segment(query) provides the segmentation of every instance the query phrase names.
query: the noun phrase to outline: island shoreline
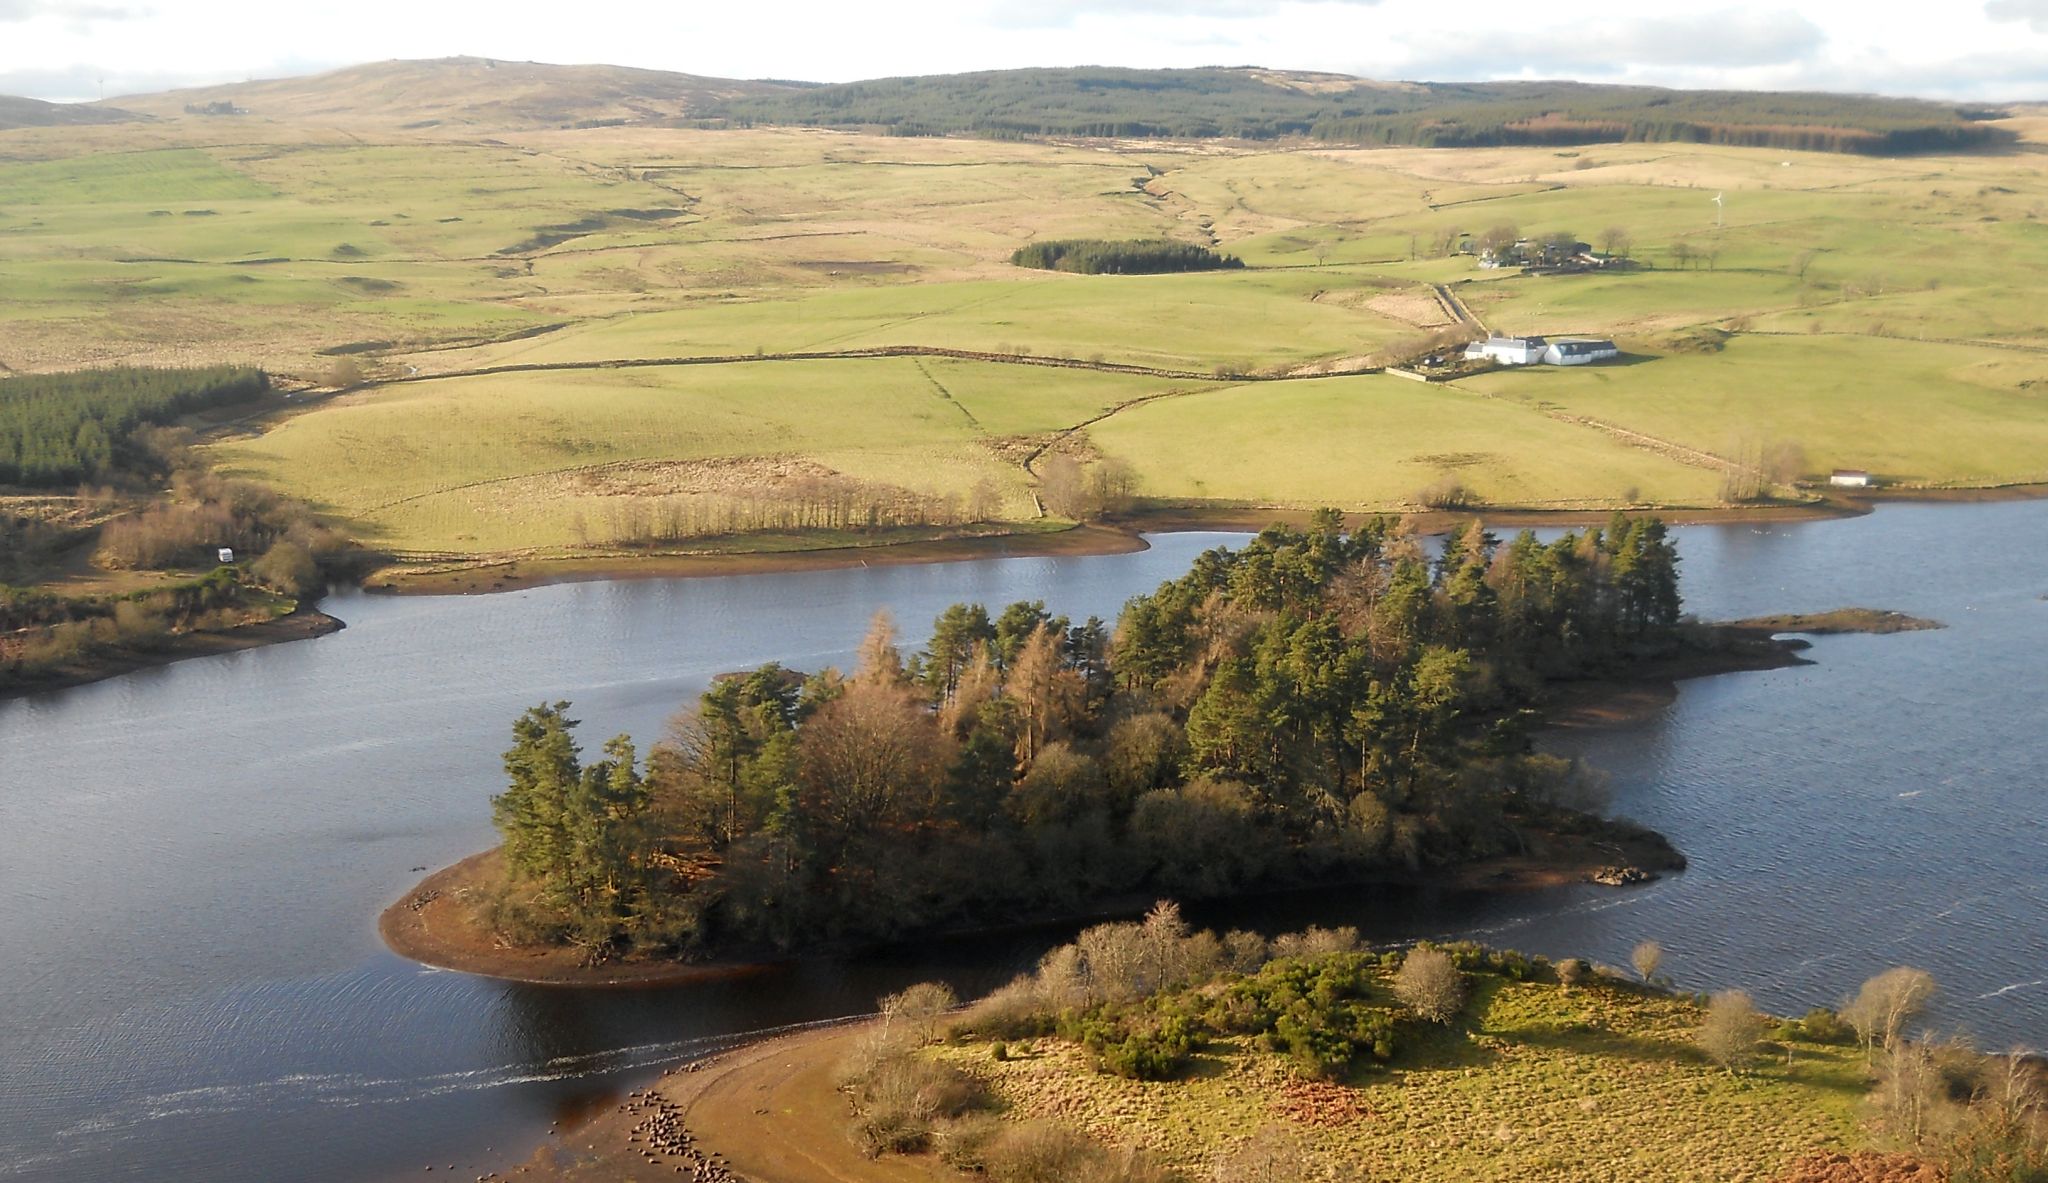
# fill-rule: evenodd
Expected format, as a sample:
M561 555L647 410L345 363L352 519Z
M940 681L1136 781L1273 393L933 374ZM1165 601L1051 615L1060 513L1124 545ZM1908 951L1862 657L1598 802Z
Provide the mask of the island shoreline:
M497 847L430 873L379 914L378 931L389 949L403 957L437 968L529 984L586 987L636 987L671 985L763 971L802 959L749 951L728 959L702 962L630 960L588 966L573 948L511 946L479 931L463 907L467 894L498 881L503 869ZM1596 818L1589 834L1532 828L1526 835L1545 848L1543 853L1500 856L1410 874L1377 873L1308 884L1278 884L1268 890L1272 895L1298 889L1381 886L1498 891L1545 889L1590 881L1595 872L1613 866L1639 866L1658 872L1684 869L1684 859L1662 835L1613 820ZM1545 713L1545 731L1630 725L1649 717L1675 699L1679 681L1722 674L1788 668L1812 663L1802 655L1807 642L1777 638L1773 633L1794 631L1802 618L1784 617L1792 626L1769 630L1741 624L1717 626L1729 647L1725 652L1689 654L1648 664L1631 677L1558 684L1559 697ZM1021 915L1015 923L970 925L923 934L927 937L965 936L1124 917L1142 911L1151 897L1109 898L1076 912Z
M589 987L637 987L678 984L759 972L804 959L779 953L743 951L728 959L702 962L628 959L591 965L573 948L514 946L481 931L464 905L468 894L503 881L501 850L493 848L433 872L383 910L377 931L392 952L429 966L529 984ZM1814 664L1804 654L1811 643L1783 634L1912 631L1942 627L1939 623L1865 608L1824 613L1772 616L1705 626L1705 642L1676 655L1646 662L1627 676L1555 683L1538 733L1634 725L1652 717L1676 699L1681 681L1724 674L1782 669ZM1383 886L1495 891L1544 889L1595 880L1596 874L1612 868L1639 868L1654 872L1684 870L1685 859L1664 835L1617 820L1584 815L1571 829L1535 824L1522 831L1532 850L1405 874L1379 872L1306 884L1277 884L1256 894L1279 894L1299 889ZM1105 898L1075 912L1022 914L1012 923L972 923L921 934L925 938L959 937L1111 919L1140 913L1151 898L1128 895Z

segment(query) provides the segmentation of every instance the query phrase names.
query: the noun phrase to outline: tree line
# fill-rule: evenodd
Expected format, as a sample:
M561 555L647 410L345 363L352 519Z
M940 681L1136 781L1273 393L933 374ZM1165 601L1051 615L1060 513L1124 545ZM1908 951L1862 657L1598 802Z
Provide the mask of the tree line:
M1218 68L1159 70L1085 67L999 71L853 82L729 101L708 109L697 122L707 126L770 124L872 128L899 135L971 134L1000 139L1059 137L1272 139L1297 136L1336 143L1426 146L1565 145L1625 140L1699 142L1879 155L1945 152L2012 142L2013 133L1988 124L2002 112L1920 100L1832 94L1677 90L1564 82L1416 83L1397 90L1373 86L1297 88L1266 81L1250 71Z
M1016 266L1084 274L1155 274L1243 268L1242 259L1201 246L1169 240L1120 240L1065 239L1034 242L1013 252L1011 262Z
M803 675L775 665L720 678L641 761L625 735L585 762L566 703L537 706L518 719L495 814L511 876L483 917L512 939L579 944L594 957L877 940L1024 911L1059 913L1132 889L1207 898L1243 889L1415 869L1518 849L1524 827L1577 816L1564 807L1597 801L1597 782L1571 763L1532 754L1523 728L1548 679L1585 675L1665 652L1681 643L1677 556L1660 520L1625 518L1545 544L1526 531L1505 544L1475 523L1453 532L1437 554L1388 518L1347 531L1336 511L1320 511L1307 529L1271 528L1241 549L1206 552L1186 575L1128 603L1113 631L1103 620L1070 621L1031 601L998 611L961 603L938 616L927 646L905 658L886 619L877 621L852 672Z
M129 475L162 476L152 451L135 438L138 429L165 424L183 414L252 400L270 389L269 376L255 368L224 366L186 369L108 368L47 375L17 375L0 380L0 483L49 488Z

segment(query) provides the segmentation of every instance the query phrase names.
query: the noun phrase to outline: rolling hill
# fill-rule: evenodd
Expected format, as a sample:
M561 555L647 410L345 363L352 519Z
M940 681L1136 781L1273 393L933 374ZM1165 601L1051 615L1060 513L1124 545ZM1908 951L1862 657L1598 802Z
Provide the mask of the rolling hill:
M30 98L0 95L0 131L18 128L117 123L135 121L139 116L134 112L106 105L53 103Z
M883 129L895 134L975 134L996 137L1230 138L1260 140L1302 136L1335 144L1442 147L1553 146L1608 142L1686 142L1891 155L1981 147L2009 141L2010 133L1985 124L2004 113L1918 100L1835 94L1695 91L1564 82L1390 83L1328 75L1241 68L1154 70L1081 67L893 78L759 94L727 100L714 114L738 122Z
M186 89L113 100L121 108L165 117L215 105L272 120L399 126L419 128L448 125L512 129L674 121L741 100L770 97L802 89L801 84L714 79L663 71L604 65L564 65L461 57L374 63L308 76Z

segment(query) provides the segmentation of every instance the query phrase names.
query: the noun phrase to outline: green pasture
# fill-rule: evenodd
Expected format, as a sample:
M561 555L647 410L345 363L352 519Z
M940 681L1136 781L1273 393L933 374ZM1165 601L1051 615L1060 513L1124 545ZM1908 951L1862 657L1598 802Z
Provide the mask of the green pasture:
M1723 455L1749 444L1795 443L1804 449L1809 473L1821 477L1835 467L1866 468L1887 481L1939 484L1988 484L2048 480L2048 360L2037 354L1867 337L1737 335L1722 352L1666 356L1618 368L1531 367L1487 374L1461 384L1526 406L1549 406Z
M590 531L620 496L723 495L827 470L866 482L936 495L962 494L986 479L1000 494L1005 515L1021 519L1034 513L1022 467L991 445L1009 436L1049 433L1169 386L1154 380L1098 373L915 359L874 359L490 376L407 384L353 396L285 420L256 438L220 446L215 453L225 472L274 484L345 520L364 538L401 550L484 551L582 543L571 527L580 515ZM635 462L678 462L689 467L681 473L652 469L594 481L588 474Z
M1396 506L1447 480L1500 504L1711 504L1718 474L1669 459L1655 440L1721 453L1755 437L1802 443L1816 472L1838 464L1936 484L2042 479L2048 334L2032 290L2048 259L2048 173L2027 154L1886 160L1683 145L1603 145L1567 150L1216 151L894 138L787 129L723 132L637 127L521 132L448 143L386 129L353 144L317 127L174 122L0 137L0 364L33 371L87 364L253 362L319 381L341 346L383 343L360 357L374 374L451 373L492 365L926 346L1125 363L1211 375L1369 356L1408 336L1427 283L1448 282L1497 331L1611 334L1645 358L1704 326L1738 330L1726 351L1581 371L1490 374L1451 390L1373 378L1242 386L925 359L456 379L325 403L221 454L234 468L304 494L379 539L422 550L568 544L572 518L607 512L619 490L544 486L543 477L596 464L788 456L873 483L952 494L992 480L1013 517L1034 512L1009 437L1046 436L1154 394L1088 429L1091 447L1137 468L1142 494L1162 500ZM1429 254L1447 230L1480 233L1496 223L1596 240L1618 226L1644 270L1524 279ZM1038 237L1174 237L1239 254L1247 271L1137 277L1056 275L1010 267L1009 252ZM1569 416L1607 421L1654 438L1632 447Z
M1369 352L1411 329L1398 322L1314 298L1333 289L1360 286L1366 277L1334 271L1313 273L1244 271L1152 276L1075 276L1032 271L999 281L890 285L813 295L791 300L735 300L636 316L478 352L477 363L590 361L611 358L697 356L855 349L891 345L915 345L1120 362L1206 372L1220 366L1261 367Z
M1089 438L1104 453L1133 465L1145 494L1167 500L1388 509L1417 506L1425 489L1446 481L1463 485L1489 504L1582 509L1648 502L1669 505L1712 504L1719 475L1619 443L1601 432L1553 420L1527 407L1450 388L1372 376L1245 385L1157 401L1126 410L1088 429Z

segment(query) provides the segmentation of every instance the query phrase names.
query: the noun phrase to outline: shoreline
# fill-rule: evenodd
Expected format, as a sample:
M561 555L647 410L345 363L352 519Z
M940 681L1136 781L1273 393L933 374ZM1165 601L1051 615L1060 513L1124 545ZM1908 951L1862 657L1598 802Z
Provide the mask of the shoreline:
M906 1183L967 1178L931 1158L865 1157L843 1133L849 1117L835 1078L842 1058L879 1020L871 1013L786 1027L667 1070L581 1121L550 1129L547 1141L517 1164L478 1177L485 1180L548 1179L584 1183L685 1178L704 1183L804 1183Z
M1165 505L1055 531L1024 531L788 550L527 557L487 554L415 565L391 563L364 581L364 589L379 595L461 595L516 591L563 583L666 578L698 578L937 563L1008 557L1072 557L1134 553L1148 549L1143 534L1210 531L1255 533L1273 524L1305 526L1314 510L1283 507ZM1470 510L1345 511L1349 522L1385 513L1406 521L1427 535L1476 519L1492 528L1579 528L1604 525L1618 512L1633 516L1654 514L1673 526L1836 520L1866 515L1884 503L1977 502L2048 499L2048 483L1951 490L1876 490L1856 496L1827 496L1808 502L1783 502L1752 506L1561 509L1480 506Z
M1137 532L1107 525L1084 524L1060 531L989 534L783 551L754 551L507 558L480 555L473 561L408 569L402 565L386 566L364 582L365 590L375 594L414 595L461 595L516 591L563 583L779 574L867 567L920 565L993 558L1086 556L1137 553L1150 548Z
M501 847L492 848L431 873L378 915L378 934L390 951L426 966L524 984L590 987L626 987L672 985L758 973L787 962L767 959L693 963L677 961L623 961L597 966L585 965L578 950L560 946L513 946L500 943L477 929L464 913L465 895L497 881L502 874Z
M83 686L150 668L166 666L188 659L241 651L328 635L344 630L346 623L313 607L303 606L281 616L220 631L197 631L173 635L163 649L149 650L124 649L102 655L75 666L67 666L23 683L0 687L0 702Z
M587 965L578 950L564 946L508 945L478 927L464 909L467 894L496 885L502 872L501 848L493 847L430 873L379 914L377 930L390 952L433 968L528 985L592 988L664 987L764 973L827 955L860 956L862 948L837 948L803 956L735 956L700 962L660 959L630 959ZM1414 872L1381 872L1309 882L1279 884L1245 893L1240 898L1342 888L1401 887L1475 891L1532 891L1592 882L1597 871L1618 866L1642 868L1652 877L1685 870L1685 859L1661 834L1625 822L1584 815L1589 824L1575 830L1534 824L1521 831L1528 850ZM1157 893L1139 892L1102 899L1076 911L1020 913L1009 922L956 925L921 934L915 939L946 940L1107 922L1139 916L1157 897Z

